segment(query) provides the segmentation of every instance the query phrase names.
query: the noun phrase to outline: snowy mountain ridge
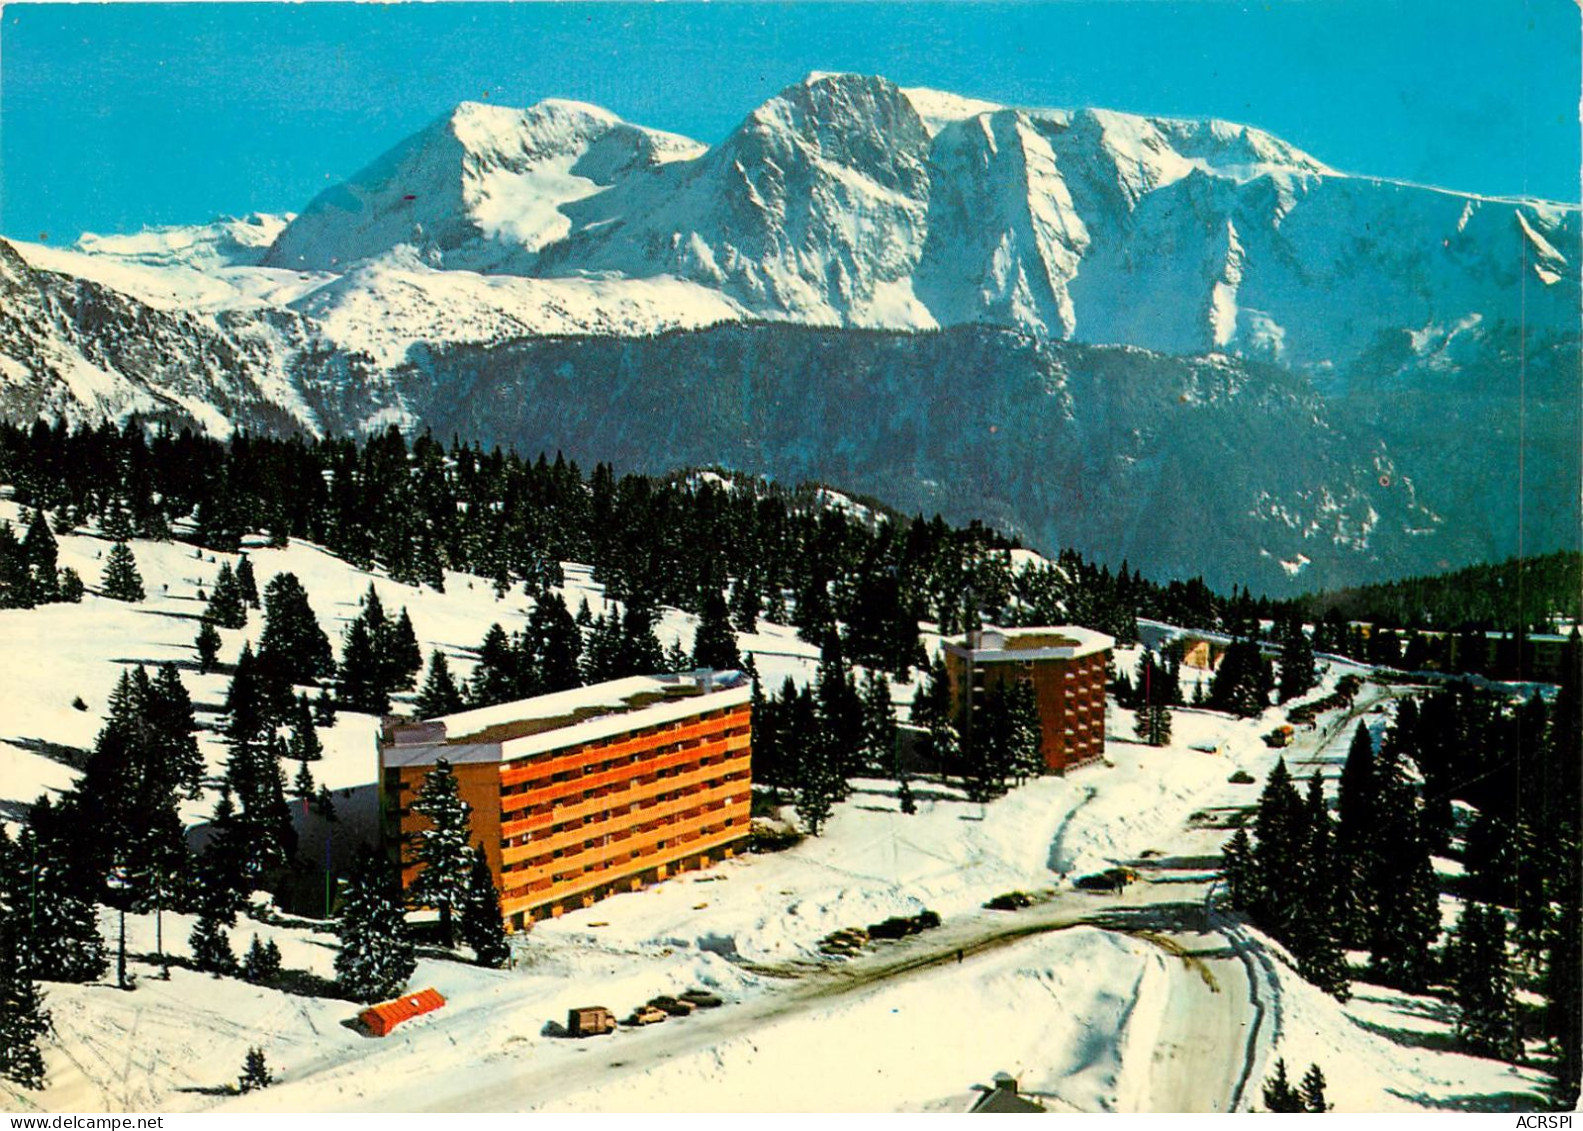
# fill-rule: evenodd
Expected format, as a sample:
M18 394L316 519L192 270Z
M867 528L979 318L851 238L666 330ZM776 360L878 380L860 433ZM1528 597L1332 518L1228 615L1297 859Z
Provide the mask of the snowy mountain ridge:
M1021 109L859 75L812 75L759 106L714 147L628 123L596 106L553 99L524 110L464 102L293 215L84 237L71 247L0 245L0 411L9 419L121 420L132 413L224 434L234 427L336 432L431 424L478 439L657 469L662 456L841 483L908 506L931 506L1172 571L1201 568L1227 579L1374 579L1575 541L1579 443L1576 365L1583 235L1578 205L1501 199L1347 174L1256 127L1094 110ZM1158 394L1189 420L1210 409L1229 437L1212 441L1161 412ZM952 430L1038 388L1049 401L983 419L989 439ZM1169 534L1141 526L1140 499L1198 530ZM858 393L875 431L831 442ZM671 416L672 394L693 399L709 426L688 431ZM1175 492L1216 500L1208 525L1184 512ZM1511 497L1527 492L1526 536L1515 529ZM1272 394L1283 406L1279 429L1257 419ZM1525 480L1512 480L1517 435L1528 445ZM590 390L629 398L590 415ZM1247 545L1229 549L1212 532L1236 528ZM1248 470L1225 482L1227 460Z

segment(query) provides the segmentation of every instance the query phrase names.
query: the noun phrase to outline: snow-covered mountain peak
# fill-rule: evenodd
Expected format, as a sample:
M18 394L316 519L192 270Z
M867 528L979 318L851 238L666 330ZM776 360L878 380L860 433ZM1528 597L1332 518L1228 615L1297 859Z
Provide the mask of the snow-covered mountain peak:
M272 266L337 270L402 245L412 245L430 265L489 270L527 270L542 247L567 235L571 226L561 207L594 194L626 177L700 155L705 147L687 138L631 125L603 108L571 100L547 99L525 109L465 101L339 185L321 194L279 237L265 262Z

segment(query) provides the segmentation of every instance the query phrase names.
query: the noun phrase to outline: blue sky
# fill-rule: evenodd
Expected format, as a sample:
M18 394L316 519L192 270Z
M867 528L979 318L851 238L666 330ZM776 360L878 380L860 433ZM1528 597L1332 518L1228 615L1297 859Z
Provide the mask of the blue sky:
M0 234L65 243L84 230L107 232L258 210L291 211L465 98L521 107L548 95L593 101L638 122L717 142L756 105L810 70L855 70L1017 104L1106 107L1182 116L1217 116L1263 126L1338 168L1488 193L1579 198L1579 14L1573 0L1283 0L1277 3L1147 0L1055 3L768 3L6 5L0 12Z

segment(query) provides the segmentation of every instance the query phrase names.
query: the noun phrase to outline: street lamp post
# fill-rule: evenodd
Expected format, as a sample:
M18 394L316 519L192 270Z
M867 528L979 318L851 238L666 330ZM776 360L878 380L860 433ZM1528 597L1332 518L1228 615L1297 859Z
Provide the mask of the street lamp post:
M119 939L117 965L117 978L118 988L128 991L127 968L125 914L125 892L129 885L129 880L126 868L118 862L109 871L106 876L106 884L116 895L116 901L119 914Z

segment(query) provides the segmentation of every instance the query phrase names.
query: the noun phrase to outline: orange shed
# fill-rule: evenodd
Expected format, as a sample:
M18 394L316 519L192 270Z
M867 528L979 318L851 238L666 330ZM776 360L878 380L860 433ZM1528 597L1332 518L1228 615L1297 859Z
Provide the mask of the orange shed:
M392 1001L371 1006L359 1014L359 1020L373 1035L383 1037L400 1023L442 1007L446 1000L434 988L428 988Z

